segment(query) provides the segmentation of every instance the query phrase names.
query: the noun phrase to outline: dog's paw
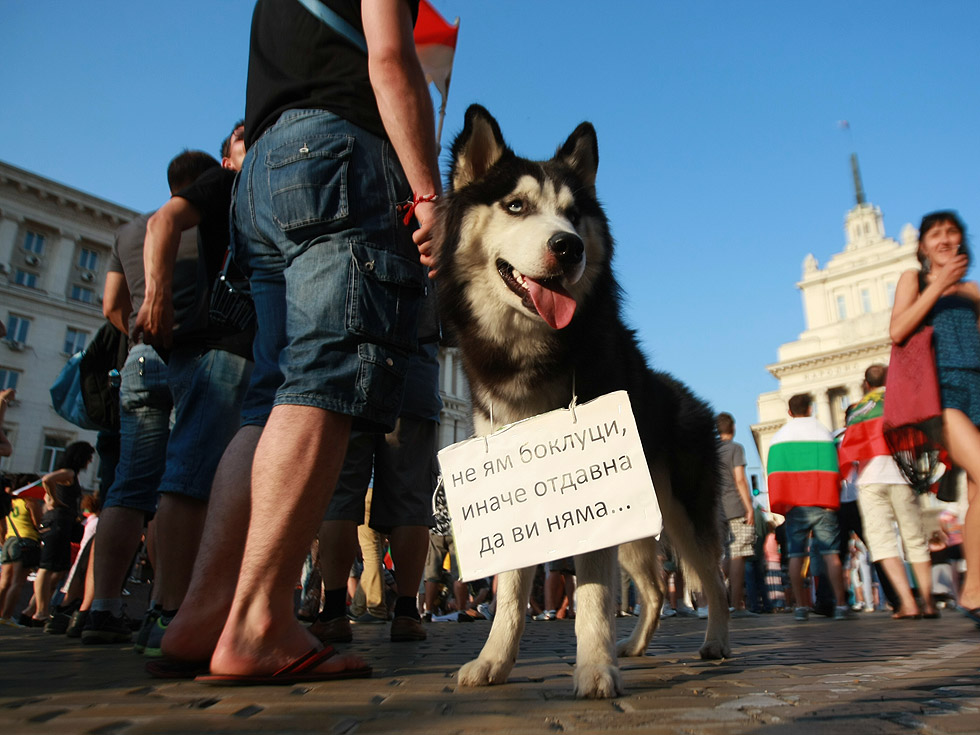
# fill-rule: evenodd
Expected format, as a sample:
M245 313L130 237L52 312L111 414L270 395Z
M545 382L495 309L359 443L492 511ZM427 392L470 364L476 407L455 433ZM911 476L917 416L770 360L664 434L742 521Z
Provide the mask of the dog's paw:
M643 644L642 640L635 641L630 637L617 642L616 652L618 657L640 657L645 655L646 648Z
M577 666L574 675L574 695L579 698L600 699L617 697L623 693L623 688L619 668L613 665L592 664Z
M706 660L714 660L727 658L731 658L731 651L728 644L720 641L705 641L699 651L701 659Z
M481 657L468 662L460 668L457 678L459 686L466 687L473 687L486 686L505 683L513 666L504 663L487 659Z

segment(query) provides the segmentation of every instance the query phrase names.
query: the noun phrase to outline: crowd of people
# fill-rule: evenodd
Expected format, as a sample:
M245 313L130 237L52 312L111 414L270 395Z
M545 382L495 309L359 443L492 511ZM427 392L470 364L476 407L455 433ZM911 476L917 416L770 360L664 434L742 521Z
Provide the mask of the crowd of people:
M100 437L101 489L82 527L80 474L96 454L89 443L69 445L57 469L41 477L40 499L17 496L5 511L0 607L6 625L38 625L93 645L133 643L154 677L200 677L214 683L278 683L369 676L370 665L331 646L353 639L352 623L385 623L393 643L426 639L426 621L450 615L460 622L493 617L493 579L466 585L444 567L455 556L444 509L434 514L436 430L440 409L435 339L419 326L438 267L432 240L442 191L430 98L411 36L418 2L323 3L330 12L314 14L302 4L257 0L252 21L245 116L221 143L220 162L203 151L183 150L168 166L169 200L118 231L103 300L105 317L131 341L119 385L118 459L110 436ZM949 455L967 473L969 505L961 528L952 524L926 540L919 503L882 453L859 453L841 469L834 437L813 417L808 395L795 396L768 458L770 491L777 519L754 507L732 416L719 414L722 520L730 540L724 566L734 617L782 607L805 620L812 608L846 619L855 605L878 607L870 556L897 618L936 617L929 561L961 544L965 566L957 601L976 620L980 614L980 499L980 341L977 285L962 280L969 261L962 222L942 212L922 221L919 271L904 274L896 292L891 337L899 343L925 321L935 326ZM574 564L565 558L543 568L530 614L540 622L574 616ZM150 606L135 622L123 610L124 585L141 546L154 570ZM664 563L670 597L663 614L697 613L667 542ZM28 571L38 568L30 609L15 610ZM883 366L870 367L867 402L883 391ZM297 613L295 588L307 559L305 606ZM618 614L637 612L625 579ZM914 572L917 601L905 576L905 561ZM19 476L10 480L8 493L33 481ZM845 429L844 447L860 421ZM72 539L81 543L73 568Z

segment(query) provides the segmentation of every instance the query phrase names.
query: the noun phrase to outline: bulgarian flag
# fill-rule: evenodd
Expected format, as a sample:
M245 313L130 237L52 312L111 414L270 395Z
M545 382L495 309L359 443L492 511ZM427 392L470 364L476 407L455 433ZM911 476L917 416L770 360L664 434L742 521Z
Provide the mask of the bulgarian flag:
M459 28L459 19L450 25L431 5L427 0L420 0L418 14L414 32L414 39L417 55L426 77L426 82L434 84L441 96L437 142L441 139L441 135Z
M885 388L883 386L874 389L864 396L851 412L838 452L841 474L847 474L853 464L871 459L877 456L891 456L891 451L884 437L883 426Z
M767 463L769 498L772 512L785 515L795 506L812 506L836 509L840 506L840 476L836 446L830 433L815 418L793 418L777 433L769 450Z

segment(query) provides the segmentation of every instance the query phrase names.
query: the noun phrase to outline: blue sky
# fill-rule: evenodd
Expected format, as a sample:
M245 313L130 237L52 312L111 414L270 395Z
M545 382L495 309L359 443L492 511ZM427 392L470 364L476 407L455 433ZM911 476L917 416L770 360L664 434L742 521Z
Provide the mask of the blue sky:
M751 468L758 463L749 432L758 393L777 387L765 366L776 361L778 345L796 338L805 326L797 283L803 258L811 251L822 265L844 246L843 217L854 201L847 156L858 150L868 199L883 210L887 234L897 239L902 226L934 208L956 207L974 232L980 227L977 75L980 70L980 2L861 2L582 2L433 0L445 17L462 21L443 139L446 146L460 128L466 105L479 101L496 116L509 143L519 154L547 158L581 120L591 120L599 133L600 165L597 185L617 240L616 267L627 295L627 318L638 331L653 365L673 372L714 405L735 415ZM169 159L185 146L213 152L233 121L243 113L251 0L80 3L8 0L0 4L0 159L135 209L152 210L168 198L164 172ZM850 134L838 128L841 119L850 121Z

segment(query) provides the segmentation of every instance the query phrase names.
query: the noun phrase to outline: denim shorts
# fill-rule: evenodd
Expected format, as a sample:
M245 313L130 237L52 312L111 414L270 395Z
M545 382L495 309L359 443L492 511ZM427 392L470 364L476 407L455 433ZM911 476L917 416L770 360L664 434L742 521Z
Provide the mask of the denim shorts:
M941 401L943 408L957 409L963 412L975 425L980 426L980 371L974 369L939 367L938 372L941 394Z
M381 533L390 533L393 528L401 526L432 526L434 522L432 511L432 496L435 490L438 474L436 464L437 437L438 423L402 415L397 421L395 429L388 434L356 431L352 432L338 483L323 520L345 520L363 524L365 515L365 497L373 476L373 487L369 527Z
M839 526L836 511L820 507L798 506L791 509L786 516L786 525L788 549L788 557L805 557L808 553L808 539L812 530L814 549L818 555L837 554L839 549Z
M121 374L120 397L120 454L114 480L106 495L103 508L118 506L153 513L156 508L157 490L164 472L171 414L173 405L167 379L167 366L151 346L137 343L131 348Z
M352 416L357 429L391 431L399 410L409 355L417 349L417 321L426 281L410 227L403 225L397 204L411 198L411 189L389 141L380 138L325 110L291 110L283 114L248 150L233 197L234 259L248 275L259 323L254 348L255 367L242 410L242 423L263 426L274 404L311 406Z
M160 493L176 493L204 501L208 500L215 471L225 449L239 427L242 399L247 387L252 367L251 361L227 351L214 349L201 353L200 348L186 348L176 347L168 360L168 384L174 403L174 420L167 445L166 468L159 487Z

